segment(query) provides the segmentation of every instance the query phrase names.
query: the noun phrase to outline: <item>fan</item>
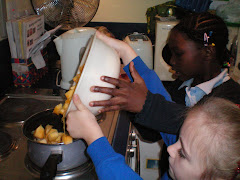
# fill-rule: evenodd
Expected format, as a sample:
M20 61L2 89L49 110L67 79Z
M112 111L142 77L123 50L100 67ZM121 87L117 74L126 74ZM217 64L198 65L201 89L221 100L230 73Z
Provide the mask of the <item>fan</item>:
M45 23L51 27L55 27L59 25L62 25L61 29L64 30L68 30L86 25L89 21L91 21L95 14L96 14L99 4L99 0L31 0L32 5L35 11L38 15L42 15L43 14L45 19Z

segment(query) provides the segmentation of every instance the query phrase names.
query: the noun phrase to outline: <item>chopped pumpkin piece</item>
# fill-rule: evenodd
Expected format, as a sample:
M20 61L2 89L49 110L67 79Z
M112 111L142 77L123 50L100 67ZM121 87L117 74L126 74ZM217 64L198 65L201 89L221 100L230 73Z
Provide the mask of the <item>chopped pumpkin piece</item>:
M65 144L69 144L73 142L73 141L72 137L65 134L63 134L62 139L63 143Z
M62 137L64 133L60 133L62 132L58 133L58 137L54 140L58 143L61 143L62 141Z
M45 144L47 144L47 140L45 139L38 139L37 142Z
M71 90L71 89L65 93L65 95L67 99L71 99L74 92L74 90Z
M57 139L58 135L58 133L57 129L51 129L46 136L49 142L50 141L55 141L53 140Z
M81 74L77 74L73 79L74 82L77 83L79 81L80 77Z
M57 107L56 105L53 111L53 113L59 115L62 108L62 104L58 104Z
M35 137L39 139L43 139L44 137L44 129L42 125L41 125L34 131L34 135L33 133L34 137Z
M45 130L45 134L48 134L50 130L51 130L53 126L48 124L47 126L46 124Z

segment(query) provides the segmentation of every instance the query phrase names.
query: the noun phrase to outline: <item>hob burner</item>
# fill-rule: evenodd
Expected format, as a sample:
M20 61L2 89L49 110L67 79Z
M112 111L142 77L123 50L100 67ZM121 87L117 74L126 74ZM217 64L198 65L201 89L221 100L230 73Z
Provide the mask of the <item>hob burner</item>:
M1 161L9 155L14 148L15 146L15 142L9 134L4 132L0 131L0 139L1 137L0 146L0 161Z
M0 107L0 121L3 122L16 122L23 121L33 114L39 111L43 105L44 103L39 100L33 99L14 98L10 98L3 102Z
M80 180L83 179L85 180L86 178L90 180L95 180L97 179L97 175L96 175L94 166L92 162L92 161L89 160L89 161L83 164L78 167L69 170L63 171L57 171L55 179L65 179L63 180L72 179L76 179ZM24 163L25 161L25 165L28 170L33 176L33 177L40 178L41 168L34 164L30 159L28 155L26 155L25 158Z

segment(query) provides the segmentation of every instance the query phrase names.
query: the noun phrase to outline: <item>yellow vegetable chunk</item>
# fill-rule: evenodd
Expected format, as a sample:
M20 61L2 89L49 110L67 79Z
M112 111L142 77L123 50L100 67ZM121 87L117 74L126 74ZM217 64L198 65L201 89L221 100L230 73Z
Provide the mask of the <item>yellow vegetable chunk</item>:
M74 86L76 85L72 86L71 85L70 90L75 90L76 86Z
M45 144L47 144L47 140L45 139L38 139L37 142Z
M82 74L77 74L73 79L74 82L77 83L78 83L78 82L80 78L80 75Z
M57 104L59 105L55 106L55 109L54 107L53 113L59 115L63 105L61 104Z
M55 140L56 138L57 140L58 135L58 131L55 129L51 129L47 135L48 142L49 140L50 142Z
M52 128L53 126L48 124L47 126L46 124L45 131L46 136Z
M67 111L69 104L67 103L65 103L62 109L64 109L64 112Z
M70 89L69 91L65 93L65 95L67 99L71 99L74 92L75 91Z
M69 144L73 142L73 141L72 137L65 134L63 134L62 138L62 142L65 144Z
M43 139L44 137L44 129L42 125L41 125L34 131L34 135L33 133L34 137L35 137L39 139Z
M57 144L59 143L55 141L51 141L51 142L48 143L50 144Z
M63 114L61 115L65 114L65 110L62 108L59 113L59 114Z
M62 141L62 139L63 133L59 132L61 133L58 133L58 137L54 140L58 143L61 143Z

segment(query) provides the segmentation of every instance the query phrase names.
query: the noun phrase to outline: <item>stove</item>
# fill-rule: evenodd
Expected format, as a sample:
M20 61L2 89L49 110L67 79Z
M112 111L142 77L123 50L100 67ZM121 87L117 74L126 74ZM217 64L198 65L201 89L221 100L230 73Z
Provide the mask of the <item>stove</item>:
M13 90L4 96L0 101L0 174L1 180L18 179L31 180L40 178L41 169L33 163L30 160L27 153L27 140L22 131L24 121L32 115L47 109L53 109L58 103L63 103L65 99L64 97L65 91L60 90L57 94L48 89L26 89L17 89ZM91 180L97 179L93 163L89 159L89 161L73 169L65 171L58 171L56 175L55 179L78 179ZM104 134L108 139L111 144L112 142L118 118L118 112L109 112L98 117L98 121L102 129Z

